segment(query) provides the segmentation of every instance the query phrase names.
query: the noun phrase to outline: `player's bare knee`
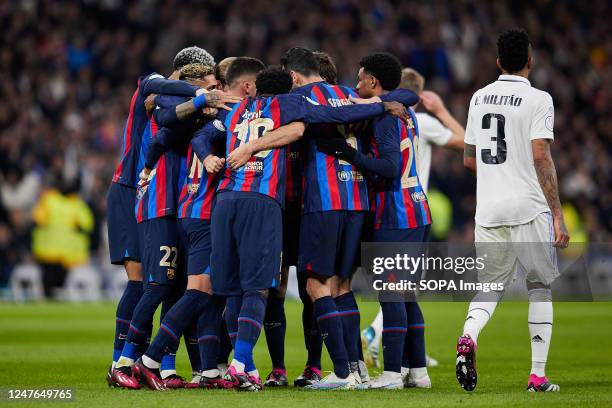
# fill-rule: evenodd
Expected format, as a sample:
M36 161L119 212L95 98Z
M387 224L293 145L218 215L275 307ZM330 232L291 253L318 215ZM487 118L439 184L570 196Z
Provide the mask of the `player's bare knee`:
M207 293L207 294L212 295L212 286L210 276L205 274L199 275L192 275L188 276L187 289L190 290L196 290Z
M307 281L306 288L308 294L312 301L314 301L322 297L327 296L331 296L332 293L328 285L326 284L328 279L325 277L310 274Z
M132 260L126 260L124 265L128 279L132 281L143 281L142 270L142 263Z

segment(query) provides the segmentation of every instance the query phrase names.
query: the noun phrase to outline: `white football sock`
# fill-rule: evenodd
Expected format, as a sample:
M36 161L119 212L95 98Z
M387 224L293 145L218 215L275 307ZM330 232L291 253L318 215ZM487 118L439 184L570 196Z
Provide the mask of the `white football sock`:
M236 372L240 373L244 373L245 369L245 364L238 361L239 360L233 359L230 365L231 366L233 366L236 370Z
M410 370L409 375L414 378L420 378L424 376L428 375L427 368L425 367L421 367L417 368L410 368Z
M247 374L253 377L259 378L260 376L260 375L257 369L256 369L252 371L249 371Z
M401 366L401 374L402 378L406 378L409 374L410 370L410 368Z
M552 334L553 314L552 296L551 289L533 289L528 291L529 301L528 323L531 340L532 362L531 373L541 377L545 376L545 368Z
M463 334L468 334L476 343L479 333L486 324L493 314L499 301L504 293L493 291L491 292L478 292L474 297L470 305L464 325Z
M375 318L371 324L370 327L372 327L375 333L374 342L377 345L380 341L382 336L383 326L383 315L382 308L379 308L378 312Z
M144 365L148 368L153 369L159 369L160 367L160 363L152 359L145 354L145 355L142 356L142 361Z
M165 379L172 375L176 375L177 373L175 369L170 369L172 370L161 370L160 373L162 379Z
M115 368L127 367L131 367L134 365L134 361L133 359L121 356L115 365Z
M210 378L215 378L219 376L220 375L220 371L217 369L212 369L208 370L204 370L201 374L205 377Z

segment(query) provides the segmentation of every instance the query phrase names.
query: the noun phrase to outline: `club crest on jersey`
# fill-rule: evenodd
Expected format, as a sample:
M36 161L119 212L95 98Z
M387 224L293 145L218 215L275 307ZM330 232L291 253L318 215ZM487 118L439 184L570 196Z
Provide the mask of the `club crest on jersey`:
M187 187L188 193L191 194L196 194L199 189L200 183L189 183Z
M175 277L175 270L171 268L168 268L167 271L167 278L171 280L173 280Z
M337 176L339 180L344 182L351 181L363 181L363 176L359 171L355 171L355 170L350 171L342 170L344 171L339 171L337 172Z
M426 197L423 191L416 191L412 193L411 194L412 200L415 202L419 202L426 201Z

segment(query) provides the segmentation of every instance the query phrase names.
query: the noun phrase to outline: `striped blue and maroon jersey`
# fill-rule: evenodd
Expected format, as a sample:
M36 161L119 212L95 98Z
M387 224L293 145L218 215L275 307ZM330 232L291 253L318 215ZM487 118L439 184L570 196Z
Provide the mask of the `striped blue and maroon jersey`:
M138 223L152 219L176 214L177 205L179 193L179 180L186 179L186 146L181 146L174 147L163 154L152 171L149 179L149 183L144 194L138 194L135 210L137 221ZM163 132L173 132L168 128L161 128L158 130L154 117L150 121L150 130L152 137L161 137ZM177 136L166 136L169 137L179 137Z
M377 158L382 145L390 145L381 139L385 137L393 137L398 138L391 143L399 147L401 157L400 166L397 176L392 179L385 179L377 183L376 203L373 207L375 214L375 229L408 229L431 224L431 216L426 195L420 183L417 171L418 149L419 138L416 117L413 111L408 109L410 117L407 121L388 115L381 119L373 119L371 128L372 132L371 147L373 153Z
M219 178L219 174L209 174L204 167L203 163L194 152L191 143L188 148L185 162L186 166L185 171L185 177L179 181L179 201L178 218L193 218L206 220L210 220L211 212L215 194L218 186Z
M306 130L304 143L303 206L304 213L319 211L342 210L364 211L368 210L368 197L366 180L356 167L347 162L318 151L316 147L316 138L333 136L334 132L345 136L348 143L358 150L362 150L362 142L353 131L353 127L348 125L309 125ZM325 82L316 82L295 89L291 92L302 95L319 104L337 107L351 104L348 96L357 96L353 90L347 87L330 85Z
M168 80L156 73L139 78L137 88L133 94L131 99L129 112L124 131L121 152L121 159L113 177L113 182L136 188L138 183L138 175L144 167L145 155L149 138L144 134L149 126L149 117L146 111L145 102L148 95L152 93L163 93L187 96L195 96L196 87L181 81Z
M226 153L229 154L242 144L261 137L267 132L294 121L303 121L307 123L337 123L358 122L382 114L384 110L383 104L357 105L338 107L322 106L298 94L286 94L274 96L264 96L253 98L248 98L233 106L231 112L221 111L217 119L197 132L192 142L193 147L198 157L203 158L210 153L211 142L224 139L226 143ZM256 153L242 168L235 170L225 167L218 190L245 191L256 192L267 195L284 205L286 181L286 153L284 147Z

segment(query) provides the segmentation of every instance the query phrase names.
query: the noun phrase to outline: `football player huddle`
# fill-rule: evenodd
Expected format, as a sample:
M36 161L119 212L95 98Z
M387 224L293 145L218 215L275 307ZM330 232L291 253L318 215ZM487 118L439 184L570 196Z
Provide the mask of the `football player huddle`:
M381 302L381 312L364 337L360 330L360 311L350 283L359 264L361 241L426 243L432 221L424 184L419 149L420 132L432 135L424 141L463 151L464 131L435 93L423 90L423 78L411 69L403 69L396 56L382 52L364 56L355 68L356 88L338 85L335 64L329 55L296 46L283 53L278 65L268 66L254 57L231 57L218 62L202 48L188 47L177 53L169 77L154 73L141 77L130 102L119 164L108 194L109 243L112 263L124 266L129 280L117 307L113 361L106 377L109 385L131 389L226 388L249 391L290 385L284 362L286 322L284 303L290 266L296 267L307 361L293 385L311 390L429 388L423 317L415 293L399 293L396 300ZM472 123L472 113L487 102L472 99L466 137L466 166L478 168L479 206L477 213L477 240L501 240L498 225L542 240L553 222L555 235L565 227L557 212L556 178L540 180L538 167L523 176L536 179L525 182L525 196L538 201L541 211L516 223L497 220L502 212L481 209L481 183L494 183L500 169L480 169L497 163L471 163L468 153L485 152L491 136L480 137L484 124ZM492 299L477 298L472 302L465 330L458 343L457 377L465 390L476 387L475 343L484 311L489 318L501 294ZM537 302L548 302L553 271L532 272L528 282ZM260 376L252 352L263 328L273 368L265 378ZM548 349L552 324L552 305L533 321L529 320ZM192 368L190 381L176 374L175 357L182 336ZM528 80L515 80L531 63L530 51L519 70L508 69L500 55L502 74L499 81L528 86ZM539 391L557 390L538 367L530 376L530 387ZM485 156L516 166L528 165L512 157L512 141L508 140L508 151L498 148L503 136L497 136L497 156ZM382 339L384 372L371 379L364 359L376 365L378 344ZM329 376L322 376L321 355L324 343L334 366ZM549 101L539 96L523 96L523 110ZM412 108L420 103L436 117L419 118ZM161 319L156 335L152 338L154 314L161 308ZM549 132L522 142L552 139L552 121ZM495 279L506 265L499 266L482 279ZM521 109L515 104L495 107L504 110ZM515 36L505 42L517 43Z

